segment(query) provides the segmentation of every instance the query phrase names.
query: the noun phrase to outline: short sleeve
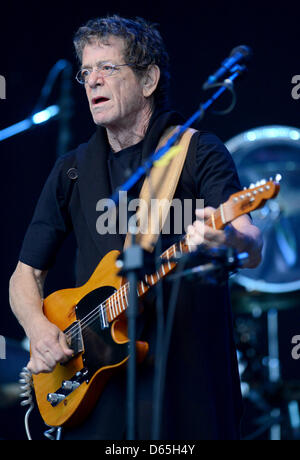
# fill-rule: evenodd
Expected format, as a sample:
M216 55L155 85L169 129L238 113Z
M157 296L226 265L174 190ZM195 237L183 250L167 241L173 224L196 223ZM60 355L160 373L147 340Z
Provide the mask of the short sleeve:
M20 261L35 268L42 270L48 270L54 264L57 253L62 243L70 232L72 228L71 221L68 211L66 192L66 181L71 181L65 172L64 157L60 157L56 162L44 186L36 207L32 220L26 232L19 257Z
M228 200L231 195L241 190L241 185L235 165L231 155L225 146L218 137L211 133L204 132L199 133L196 155L196 160L195 171L198 197L204 199L204 207L210 206L216 208L221 204Z

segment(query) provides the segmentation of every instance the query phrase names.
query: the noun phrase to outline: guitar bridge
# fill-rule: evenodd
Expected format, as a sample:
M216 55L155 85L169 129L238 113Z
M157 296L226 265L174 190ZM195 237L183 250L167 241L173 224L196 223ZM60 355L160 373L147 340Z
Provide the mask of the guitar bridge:
M80 321L76 321L73 323L64 331L68 345L73 351L74 352L72 358L78 354L84 351L83 339L82 334L81 328Z

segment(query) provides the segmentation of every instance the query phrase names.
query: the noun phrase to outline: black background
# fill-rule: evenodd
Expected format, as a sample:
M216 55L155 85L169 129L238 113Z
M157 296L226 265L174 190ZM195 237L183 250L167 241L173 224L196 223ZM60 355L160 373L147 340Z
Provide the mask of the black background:
M237 83L237 105L232 113L223 117L207 116L201 126L214 132L225 142L237 134L258 126L275 124L299 127L300 100L292 100L292 76L300 74L299 44L300 38L300 7L290 2L223 2L119 1L113 0L108 2L53 3L12 3L8 6L1 6L0 33L1 58L0 63L0 74L5 77L7 86L6 99L0 101L0 130L26 118L32 111L39 97L41 89L50 70L59 59L66 59L72 63L75 75L77 66L72 43L72 38L77 28L91 18L116 13L129 17L140 16L159 24L171 58L173 107L186 116L192 115L207 96L200 88L209 75L214 72L234 47L244 44L252 48L254 52L247 77ZM0 334L13 339L22 339L23 333L9 309L8 290L9 279L16 265L22 240L43 184L56 158L59 122L52 121L33 130L0 143L1 161L0 179L1 187L1 274L0 278L1 308ZM70 148L88 139L94 129L83 91L74 79L72 85L73 111ZM47 291L68 286L72 281L72 253L73 243L70 239L60 257L47 285ZM61 79L58 79L48 103L57 103Z

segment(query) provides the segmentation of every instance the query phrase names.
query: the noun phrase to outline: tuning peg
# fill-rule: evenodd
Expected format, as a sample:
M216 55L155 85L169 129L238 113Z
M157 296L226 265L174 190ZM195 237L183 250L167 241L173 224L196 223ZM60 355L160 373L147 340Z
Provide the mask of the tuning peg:
M277 174L275 178L276 183L277 182L279 182L283 179L282 178L281 174Z
M255 184L253 183L251 183L249 187L249 189L251 189L255 188Z

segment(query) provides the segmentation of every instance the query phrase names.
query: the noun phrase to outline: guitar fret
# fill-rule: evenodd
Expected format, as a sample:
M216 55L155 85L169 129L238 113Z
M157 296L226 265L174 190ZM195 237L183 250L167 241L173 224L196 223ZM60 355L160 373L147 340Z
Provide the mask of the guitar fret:
M112 296L114 308L116 313L115 316L117 317L119 313L117 306L116 297L115 293L114 295L113 293L113 298Z
M127 290L127 283L125 286L124 294L125 292L126 305L128 306Z
M128 306L127 292L127 288L125 284L124 287L124 297L125 311Z
M108 311L110 318L112 318L112 313L110 307L109 299L107 299L105 303L105 305Z
M110 313L111 318L113 319L114 317L113 311L111 303L111 298L108 298L108 306Z
M106 301L105 304L106 312L107 310L110 318L112 317L109 304L109 301Z
M110 298L110 306L112 313L112 318L115 318L115 314L112 301Z
M119 315L122 311L122 310L120 302L120 294L118 290L117 293L117 303L119 307Z
M121 297L122 311L124 312L126 309L124 301L124 295L123 297L124 290L122 287L121 292Z
M121 292L118 291L118 301L119 307L119 311L121 314L123 310L121 298L122 296Z
M121 288L121 297L122 307L122 311L126 310L125 309L123 295L123 291L122 293L123 288Z
M127 288L125 284L124 287L124 297L125 311L128 306L127 295Z
M115 318L117 315L115 309L114 299L112 295L111 300L111 301L113 312L113 317Z

